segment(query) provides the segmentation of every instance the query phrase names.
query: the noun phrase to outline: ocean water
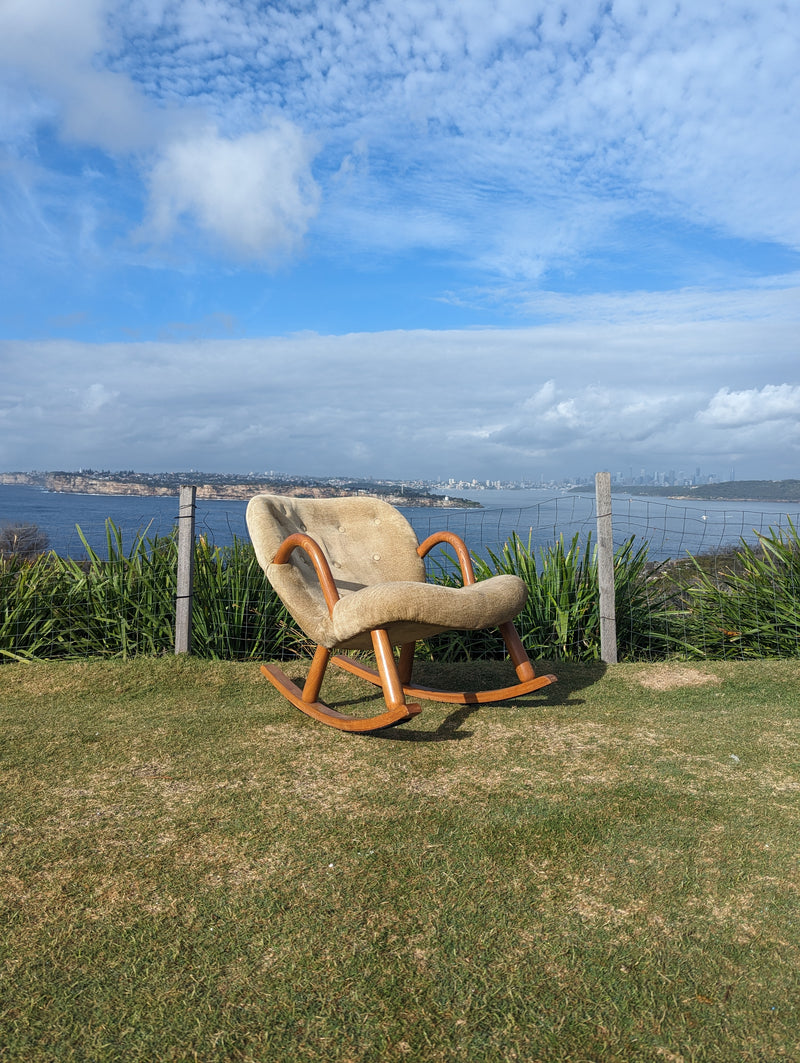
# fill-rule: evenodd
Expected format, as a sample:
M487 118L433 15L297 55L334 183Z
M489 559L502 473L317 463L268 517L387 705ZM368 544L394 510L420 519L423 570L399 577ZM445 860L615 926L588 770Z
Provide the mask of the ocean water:
M106 520L110 521L123 532L123 545L131 544L138 534L145 533L149 536L167 535L178 522L178 496L152 497L80 494L49 492L35 487L0 484L0 525L19 522L35 524L47 534L50 548L63 556L78 558L85 557L86 553L77 530L78 525L90 546L102 555L106 554ZM245 516L246 502L207 501L197 503L196 520L198 533L206 533L213 542L229 545L235 536L246 537Z
M800 506L777 503L737 503L657 499L615 494L612 499L614 539L618 545L631 536L649 543L649 555L652 560L718 551L745 539L751 542L772 528L787 527L789 518L800 528ZM479 552L499 549L514 532L535 548L546 547L562 534L567 541L577 534L583 542L588 535L596 536L595 496L547 490L487 490L461 496L480 502L482 509L403 508L420 539L441 528L461 534L470 548ZM0 525L17 522L37 524L48 536L50 547L63 556L81 558L86 554L76 527L80 527L89 545L104 557L106 553L106 520L122 530L124 547L130 546L138 534L145 532L151 536L168 534L178 521L178 498L51 493L30 486L0 485ZM197 501L196 530L216 545L229 546L235 536L247 539L245 520L246 501Z

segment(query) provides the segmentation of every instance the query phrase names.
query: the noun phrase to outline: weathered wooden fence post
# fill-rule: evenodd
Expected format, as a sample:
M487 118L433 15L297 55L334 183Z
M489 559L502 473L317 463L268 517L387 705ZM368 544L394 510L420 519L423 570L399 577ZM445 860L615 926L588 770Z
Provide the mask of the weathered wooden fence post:
M600 619L601 659L606 663L617 663L616 611L615 605L614 557L611 494L611 481L609 472L598 472L595 477L598 548L597 546L598 566Z
M175 654L190 653L191 647L191 630L195 537L195 508L196 486L181 486L179 500L178 547L175 631Z

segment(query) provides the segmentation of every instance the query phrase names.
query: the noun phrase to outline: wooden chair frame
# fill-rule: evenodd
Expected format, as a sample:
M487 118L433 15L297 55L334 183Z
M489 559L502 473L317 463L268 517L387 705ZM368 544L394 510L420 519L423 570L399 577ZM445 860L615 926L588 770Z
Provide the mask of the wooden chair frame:
M417 701L407 702L407 698L462 704L481 704L502 701L537 690L556 681L555 675L537 676L512 621L498 627L515 669L518 683L491 691L455 692L416 686L411 683L416 642L402 644L397 660L385 627L370 632L378 669L370 669L355 658L343 655L331 656L333 651L321 645L317 646L302 690L281 669L271 664L261 665L261 671L290 702L306 714L325 724L348 732L363 733L388 727L408 720L422 712ZM342 713L318 700L328 663L332 660L333 664L382 688L387 711L363 719ZM326 557L317 542L306 533L295 533L284 539L273 560L274 564L286 564L295 549L303 549L312 561L330 614L340 597ZM440 531L429 536L416 550L422 559L437 545L447 543L455 550L464 586L476 583L471 557L464 541L452 532Z

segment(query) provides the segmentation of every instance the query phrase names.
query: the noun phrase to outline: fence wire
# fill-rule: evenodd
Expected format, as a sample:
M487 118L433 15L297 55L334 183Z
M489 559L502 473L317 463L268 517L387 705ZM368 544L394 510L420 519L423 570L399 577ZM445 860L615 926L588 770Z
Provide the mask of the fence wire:
M672 656L738 659L800 655L800 563L795 528L800 527L800 512L788 512L775 504L738 508L729 504L654 500L613 496L614 545L619 553L631 539L635 550L646 548L646 564L634 590L620 591L621 569L618 565L617 630L622 659L654 660ZM98 496L78 531L74 522L36 521L49 540L50 552L37 560L6 554L0 565L0 660L171 653L174 649L178 498L126 499ZM272 593L253 556L245 524L245 502L197 502L192 652L200 656L227 658L292 658L310 649ZM421 540L436 530L456 531L475 554L489 564L516 535L542 572L559 539L567 552L591 550L596 536L596 509L593 495L565 494L538 498L529 504L457 508L401 507ZM429 563L433 579L447 563L437 550ZM3 550L4 513L0 509L0 554Z

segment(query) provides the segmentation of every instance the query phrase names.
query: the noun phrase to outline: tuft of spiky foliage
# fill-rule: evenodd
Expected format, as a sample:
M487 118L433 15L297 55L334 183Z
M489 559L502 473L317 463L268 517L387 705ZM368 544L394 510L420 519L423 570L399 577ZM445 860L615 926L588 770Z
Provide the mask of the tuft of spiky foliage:
M50 657L51 636L57 623L53 613L53 602L56 595L56 584L50 558L46 555L31 564L16 556L0 559L0 662L9 660L20 661Z
M53 551L28 563L17 557L0 561L0 589L3 604L0 616L0 659L13 660L96 657L127 658L141 654L160 654L173 652L177 577L177 535L149 536L145 528L126 550L120 530L109 520L106 525L106 557L94 550L77 528L87 556L83 561L59 557ZM196 656L233 659L294 656L303 651L307 643L265 581L251 545L236 538L229 548L210 547L202 537L198 540L195 559L192 650Z
M538 558L533 550L530 535L526 544L517 534L513 534L499 552L489 550L486 557L473 556L476 577L480 580L499 574L514 574L523 579L529 591L526 606L515 622L526 649L532 657L554 660L592 661L600 659L600 624L597 555L590 534L583 543L577 533L567 545L562 535L551 546L540 548ZM632 537L615 551L614 564L620 658L629 660L645 649L649 657L663 652L663 639L653 621L653 604L650 599L653 569L648 566L646 544L636 545ZM442 659L492 657L503 656L505 652L502 640L492 632L453 632L427 641L427 654ZM453 585L459 582L454 559L447 557L434 572L435 580Z
M195 655L213 659L234 659L269 658L303 655L313 650L267 582L251 544L235 536L231 546L212 548L203 536L196 543L192 635L192 650Z
M800 538L791 521L788 529L762 536L754 548L743 541L734 558L690 558L676 566L651 566L647 559L647 546L631 538L616 550L614 562L619 659L654 659L672 655L709 659L800 656ZM173 651L177 561L177 535L150 536L145 528L126 549L121 531L108 521L105 557L91 548L78 527L86 554L85 560L64 559L51 552L28 560L16 555L0 559L0 661L166 654ZM528 601L517 623L525 647L534 659L593 661L601 657L597 556L591 538L559 539L536 554L530 543L513 534L501 550L473 558L479 580L504 572L521 576L528 588ZM201 536L196 543L192 646L194 656L221 659L273 659L308 655L312 648L267 583L251 544L237 538L227 548L213 547ZM449 632L421 644L418 654L443 661L503 658L506 650L496 631ZM433 561L432 580L451 585L460 583L456 562L444 551L443 560Z
M718 569L692 557L692 569L680 579L682 607L664 615L672 633L669 640L674 648L693 658L720 659L800 657L800 538L793 522L789 518L789 527L758 536L758 545L752 546L742 538L734 565L728 564Z

